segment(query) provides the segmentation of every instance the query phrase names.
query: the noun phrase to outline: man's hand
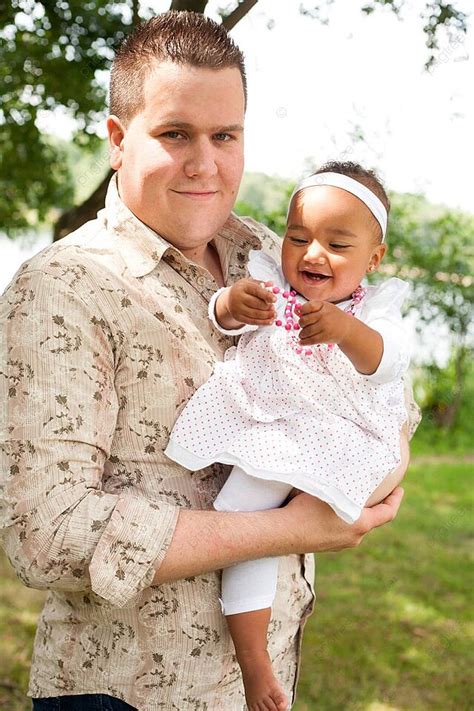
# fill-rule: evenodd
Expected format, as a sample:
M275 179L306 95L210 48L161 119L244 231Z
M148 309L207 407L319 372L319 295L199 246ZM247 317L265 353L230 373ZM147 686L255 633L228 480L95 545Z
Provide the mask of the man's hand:
M284 508L288 516L287 528L289 537L293 533L292 548L294 553L335 551L358 546L368 532L393 520L397 514L405 491L400 487L396 487L382 502L371 507L364 508L361 517L352 525L345 523L332 509L329 505L314 497L300 492L293 496Z
M299 321L301 329L299 336L303 346L322 343L331 343L338 344L347 339L352 323L354 317L345 313L335 305L329 302L319 301L309 301L302 306L298 311L300 317Z
M224 328L231 329L247 324L261 326L273 324L276 314L273 304L276 300L276 296L264 286L272 286L272 282L265 282L265 285L255 279L241 279L221 294L216 302L215 313L218 323Z

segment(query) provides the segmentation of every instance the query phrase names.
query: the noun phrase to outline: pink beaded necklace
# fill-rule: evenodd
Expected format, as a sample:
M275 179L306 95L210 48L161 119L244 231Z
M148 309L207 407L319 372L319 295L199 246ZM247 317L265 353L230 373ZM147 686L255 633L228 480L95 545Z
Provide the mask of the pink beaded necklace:
M275 320L275 324L278 328L283 326L288 333L288 338L292 347L298 355L302 355L309 356L314 354L314 347L318 350L324 349L328 350L332 350L335 344L317 344L312 347L302 347L300 343L296 332L301 329L299 322L299 314L302 304L296 301L296 290L284 291L276 286L269 289L276 295L282 292L282 297L286 299L286 304L284 312L285 319L285 323L280 319ZM359 285L351 295L351 300L348 305L344 308L344 312L354 316L357 307L364 297L367 291L367 289Z

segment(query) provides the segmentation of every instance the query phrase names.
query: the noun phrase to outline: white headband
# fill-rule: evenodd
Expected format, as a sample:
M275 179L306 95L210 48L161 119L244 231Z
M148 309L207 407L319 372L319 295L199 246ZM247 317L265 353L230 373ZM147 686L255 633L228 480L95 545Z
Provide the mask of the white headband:
M289 204L290 205L295 195L300 191L309 187L326 185L341 188L351 193L360 199L370 210L380 225L382 232L382 243L385 239L387 226L387 210L381 201L369 188L352 178L342 174L331 172L325 172L308 177L301 181L294 190L291 196Z

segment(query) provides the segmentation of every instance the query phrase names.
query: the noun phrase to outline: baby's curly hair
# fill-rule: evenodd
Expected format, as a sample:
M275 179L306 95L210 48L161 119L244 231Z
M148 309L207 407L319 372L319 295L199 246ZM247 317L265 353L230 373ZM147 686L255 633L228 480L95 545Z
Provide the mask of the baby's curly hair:
M390 201L385 190L383 183L374 170L367 169L355 162L349 161L328 161L312 175L316 175L326 172L331 172L338 173L353 178L368 188L379 198L386 209L388 216L390 209ZM374 218L374 227L377 231L377 241L382 243L382 231L379 224Z

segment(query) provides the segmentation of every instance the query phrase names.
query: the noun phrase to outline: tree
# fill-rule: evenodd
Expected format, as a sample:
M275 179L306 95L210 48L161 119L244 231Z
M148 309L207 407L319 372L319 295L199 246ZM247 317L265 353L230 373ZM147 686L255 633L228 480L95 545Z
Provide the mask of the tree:
M448 397L432 403L432 413L436 423L452 429L459 412L467 376L474 351L474 333L472 319L474 308L474 250L474 218L451 209L435 209L421 196L397 196L392 209L388 239L392 247L388 262L398 276L410 280L412 289L411 308L416 309L420 322L420 329L427 323L443 323L448 327L451 339L451 360L446 372L450 373L452 386ZM433 372L437 369L433 364Z
M106 89L103 75L110 68L114 50L136 23L154 14L151 1L127 0L116 2L109 0L53 0L47 3L39 0L11 0L8 6L0 1L0 75L4 89L0 102L0 222L4 230L11 236L44 220L53 208L65 210L56 223L55 238L60 238L94 216L102 205L110 174L104 169L104 177L88 199L82 205L71 207L73 196L73 180L62 147L41 132L40 123L44 114L60 111L75 121L73 141L85 151L95 151L98 145L97 126L105 115ZM429 52L427 62L429 68L435 60L439 31L444 28L449 33L464 34L467 27L467 18L454 4L438 0L424 0L424 8L421 14ZM257 4L258 0L237 0L221 11L222 23L230 30ZM396 14L402 14L403 0L373 0L360 7L368 15L381 6L389 6ZM171 0L170 9L205 12L209 0ZM302 12L323 21L321 5L314 7L301 6ZM325 0L325 7L331 5L334 0Z

